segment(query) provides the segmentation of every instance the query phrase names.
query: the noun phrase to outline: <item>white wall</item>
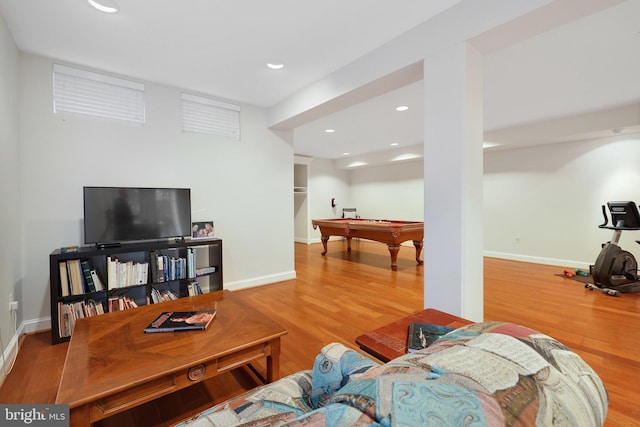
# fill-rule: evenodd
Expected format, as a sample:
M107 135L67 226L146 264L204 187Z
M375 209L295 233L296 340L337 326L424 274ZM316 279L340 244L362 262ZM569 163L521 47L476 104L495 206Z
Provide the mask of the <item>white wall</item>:
M22 241L20 233L21 214L18 178L20 171L18 116L18 52L12 37L2 15L0 13L0 201L0 237L0 306L0 333L5 359L9 362L11 353L18 348L14 328L14 322L8 310L9 294L13 294L16 300L20 297L22 282L21 262L22 258ZM0 382L4 377L3 358L0 362ZM18 320L22 317L18 312Z
M376 167L357 169L350 171L350 197L353 207L357 207L359 215L364 218L402 220L413 221L424 221L424 202L423 161L420 159Z
M516 150L488 152L484 157L484 228L485 254L546 264L583 267L594 263L602 243L611 239L612 231L597 228L603 221L600 206L614 200L630 200L640 204L640 134L543 146ZM640 260L640 246L633 241L640 238L640 232L622 232L621 246Z
M311 161L309 165L309 182L308 184L309 192L307 197L309 201L309 210L311 219L338 218L342 216L342 207L353 207L349 197L349 171L335 169L332 160L316 158ZM309 242L320 242L320 234L319 230L313 230L309 222ZM335 198L337 204L335 208L331 207L331 198Z
M211 136L182 134L180 123L180 90L146 82L147 123L141 126L82 117L54 116L52 109L52 60L21 52L20 57L20 143L22 166L19 182L21 187L23 232L25 238L24 305L24 319L46 319L49 315L48 254L63 245L82 244L82 224L83 212L82 187L86 185L190 187L192 191L193 220L214 220L216 235L223 239L224 284L227 289L267 283L294 277L292 210L293 156L292 147L267 129L265 110L242 105L241 141Z
M555 28L520 42L487 54L484 58L485 130L497 130L527 123L533 123L635 103L640 99L640 57L638 43L638 18L640 14L640 0L627 0L566 25ZM615 28L603 37L604 28Z

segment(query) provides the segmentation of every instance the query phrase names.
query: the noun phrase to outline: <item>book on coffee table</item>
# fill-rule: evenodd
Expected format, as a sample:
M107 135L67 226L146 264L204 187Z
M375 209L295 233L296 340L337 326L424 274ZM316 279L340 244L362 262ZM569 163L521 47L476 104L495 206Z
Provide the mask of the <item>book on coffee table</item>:
M213 321L216 314L216 309L211 310L180 312L163 312L152 322L144 329L144 333L167 332L171 332L195 330L205 330Z
M407 348L408 352L413 352L427 347L434 342L441 336L455 329L451 327L440 325L425 323L411 322L409 328L407 344Z

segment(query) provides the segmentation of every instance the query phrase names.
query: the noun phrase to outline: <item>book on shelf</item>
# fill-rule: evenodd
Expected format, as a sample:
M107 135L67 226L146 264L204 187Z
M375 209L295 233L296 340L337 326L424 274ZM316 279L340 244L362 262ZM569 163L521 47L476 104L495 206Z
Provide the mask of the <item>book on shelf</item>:
M196 269L196 277L198 277L214 273L218 270L217 269L215 266L210 266L208 267L204 267Z
M195 265L195 255L194 248L188 248L187 253L187 277L190 278L195 278L196 276Z
M438 338L455 329L455 328L446 326L426 323L415 322L411 322L409 327L407 343L407 348L408 352L414 352L425 348L437 340Z
M104 310L102 305L100 302L93 300L87 300L84 304L85 314L86 312L86 317L94 316L104 314Z
M81 262L81 266L83 274L84 280L87 286L89 292L95 292L96 288L95 284L91 275L91 267L88 260L82 260Z
M206 310L183 312L163 312L152 322L144 329L144 333L168 332L172 332L196 330L203 330L207 329L214 319L216 314L216 309Z
M90 272L90 274L94 283L97 292L98 291L104 291L105 289L104 285L97 272L97 270L93 269Z
M202 291L197 281L192 281L194 282L189 282L187 286L188 294L189 296L193 296L202 294Z
M162 255L157 255L157 282L164 282L165 280L165 257Z
M60 295L64 297L69 296L71 292L69 282L68 270L66 261L59 261L59 271L61 291Z
M79 259L67 260L67 267L70 285L71 295L83 295L86 291L82 269Z
M178 298L174 293L169 290L159 290L155 288L151 288L151 298L153 303L158 303L173 300L177 300Z
M153 283L157 283L158 281L158 272L157 257L157 253L154 251L150 251L149 254L150 270L151 282Z

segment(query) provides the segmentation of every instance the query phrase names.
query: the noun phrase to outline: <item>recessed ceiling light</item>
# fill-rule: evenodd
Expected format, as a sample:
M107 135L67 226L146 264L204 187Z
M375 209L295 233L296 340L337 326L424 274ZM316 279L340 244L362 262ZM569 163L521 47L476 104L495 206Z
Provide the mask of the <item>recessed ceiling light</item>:
M397 146L400 144L396 142L389 144L392 146Z
M396 107L396 111L404 111L408 110L409 107L405 105L401 105L401 106Z
M284 64L282 61L278 60L272 60L267 62L267 67L270 69L275 70L279 70L284 68Z
M334 133L335 131L334 129L328 128L330 129L325 129L325 132L328 133Z
M411 160L420 158L424 157L420 154L412 153L405 153L397 156L391 159L391 161L400 161Z
M490 148L502 145L500 143L490 142L483 142L483 149L486 148Z
M88 3L95 8L103 12L108 13L114 13L118 12L119 8L118 4L113 0L88 0Z
M355 161L347 165L348 168L357 167L365 166L369 163L367 163L363 161Z
M349 152L345 152L344 151L343 155L347 156L351 154Z

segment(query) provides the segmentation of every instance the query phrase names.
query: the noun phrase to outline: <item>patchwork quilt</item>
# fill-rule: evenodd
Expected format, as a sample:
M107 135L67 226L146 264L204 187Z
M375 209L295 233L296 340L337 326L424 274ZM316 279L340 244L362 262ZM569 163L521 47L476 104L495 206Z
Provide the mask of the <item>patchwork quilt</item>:
M450 332L425 349L405 355L382 365L338 343L326 345L317 357L312 370L299 372L275 382L255 389L214 407L179 425L180 427L203 426L227 427L236 426L334 426L338 427L359 426L572 426L580 427L602 426L606 417L608 398L606 390L598 375L575 353L553 338L519 325L497 322L484 322L470 325Z

